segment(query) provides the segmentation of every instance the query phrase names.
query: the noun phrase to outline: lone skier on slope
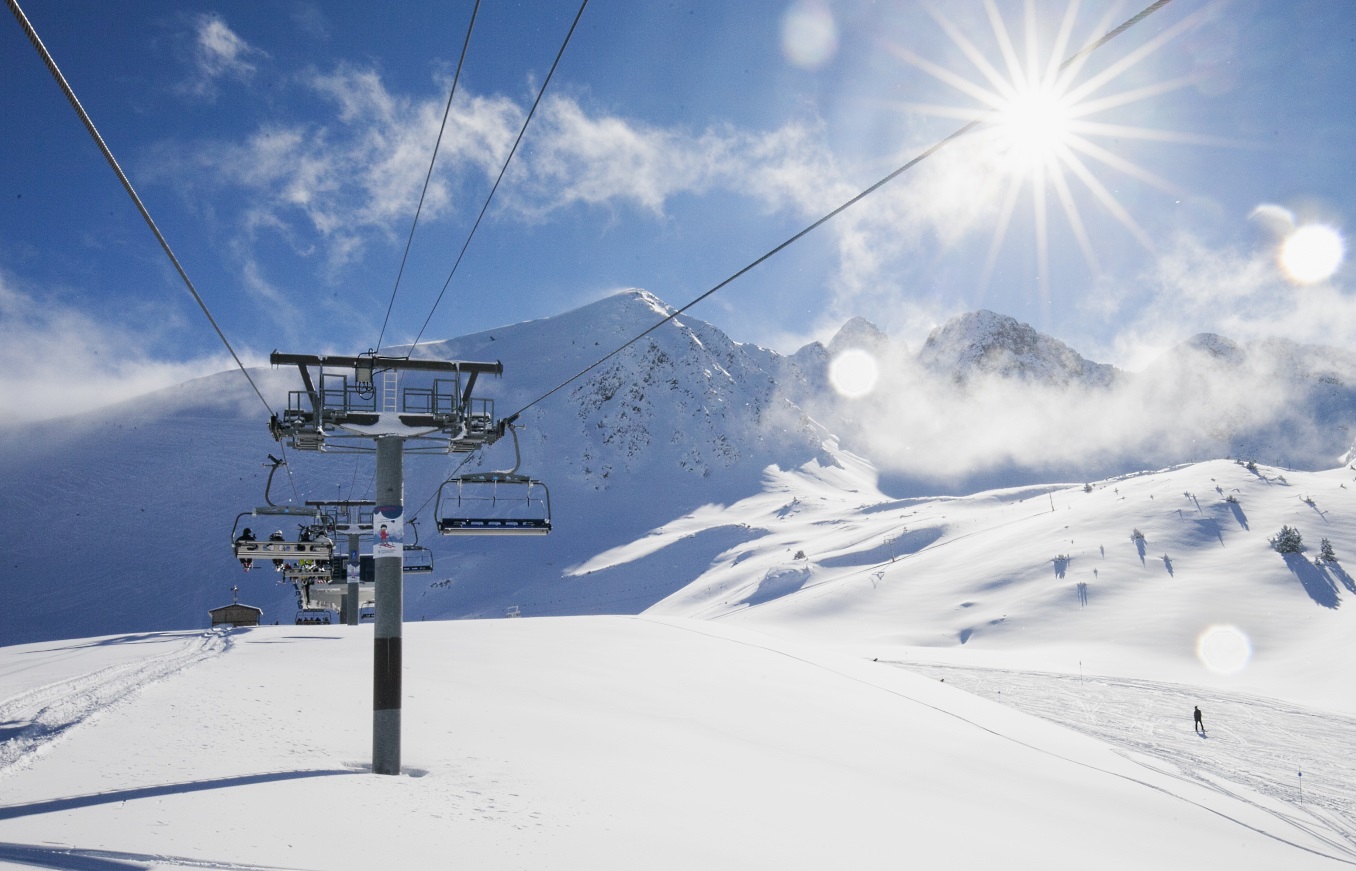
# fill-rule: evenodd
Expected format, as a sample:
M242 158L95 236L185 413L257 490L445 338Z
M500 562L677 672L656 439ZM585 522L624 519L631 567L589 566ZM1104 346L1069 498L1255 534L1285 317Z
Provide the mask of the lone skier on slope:
M1205 734L1205 730L1203 724L1202 713L1198 705L1194 710L1194 721L1195 729L1198 734Z

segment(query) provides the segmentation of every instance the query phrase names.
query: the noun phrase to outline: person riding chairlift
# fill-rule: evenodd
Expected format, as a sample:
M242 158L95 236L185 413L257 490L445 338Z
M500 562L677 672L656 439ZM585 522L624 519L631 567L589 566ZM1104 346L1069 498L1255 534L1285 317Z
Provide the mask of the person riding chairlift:
M279 542L286 541L281 530L275 530L269 537L269 542ZM279 572L283 571L285 564L285 560L281 559L273 559L274 570Z
M251 529L247 527L243 531L235 540L236 544L238 545L244 542L254 542L256 539ZM252 568L253 558L241 558L240 561L246 573Z

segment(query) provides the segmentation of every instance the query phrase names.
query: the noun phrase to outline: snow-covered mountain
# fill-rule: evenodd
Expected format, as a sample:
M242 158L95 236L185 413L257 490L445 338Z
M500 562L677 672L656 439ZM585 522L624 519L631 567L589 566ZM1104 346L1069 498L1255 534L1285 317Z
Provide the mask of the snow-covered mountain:
M865 542L884 534L873 525L892 501L958 491L1055 479L1078 482L1230 454L1328 469L1348 446L1355 367L1349 357L1277 343L1233 347L1223 340L1189 343L1146 372L1109 375L1062 344L994 315L964 316L937 330L919 357L858 318L826 346L815 343L789 356L733 340L711 325L685 315L663 324L572 381L571 377L663 320L672 311L648 292L627 291L560 315L421 346L419 356L504 362L503 379L480 379L476 395L495 399L498 418L521 410L522 469L550 486L555 533L539 539L438 538L433 518L439 484L461 464L461 457L407 455L405 508L437 559L432 578L407 580L407 620L502 615L509 605L533 615L637 613L658 604L693 603L705 585L753 584L733 600L747 605L782 598L816 582L825 547L814 539L833 530ZM291 620L292 592L271 571L242 572L228 550L236 516L264 503L265 459L281 449L267 434L267 413L238 372L227 372L130 402L62 420L0 430L0 481L7 491L3 522L14 540L1 569L12 596L0 615L0 643L203 625L207 609L228 600L232 586L274 620ZM374 474L371 456L287 451L288 467L273 484L273 501L369 497ZM832 393L826 371L834 355L849 347L867 349L883 359L881 385L871 397L849 401ZM253 372L274 409L299 385L294 370ZM467 463L463 471L509 468L515 460L507 438ZM931 534L911 528L899 541L920 548ZM1222 385L1247 374L1251 387L1235 392ZM992 353L961 348L966 335ZM845 551L827 565L859 563ZM1199 345L1228 351L1202 357Z
M1351 446L1356 413L1356 355L1344 349L1303 344L1277 339L1240 343L1212 334L1200 334L1168 351L1137 377L1157 403L1182 409L1184 418L1192 420L1203 445L1215 455L1264 458L1272 462L1312 469L1342 463Z
M932 331L919 354L919 362L930 371L962 384L979 375L996 375L1004 378L1034 381L1049 385L1064 386L1073 383L1093 387L1109 387L1115 382L1118 372L1113 366L1088 361L1063 342L1040 333L1008 316L984 310L955 317Z

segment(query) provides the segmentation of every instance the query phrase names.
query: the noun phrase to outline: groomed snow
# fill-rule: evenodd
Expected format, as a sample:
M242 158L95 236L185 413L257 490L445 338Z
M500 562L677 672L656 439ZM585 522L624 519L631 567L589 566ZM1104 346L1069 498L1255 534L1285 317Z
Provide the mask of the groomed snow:
M1164 761L1157 750L1234 758L1246 728L1196 737L1187 711L1149 737L1132 717L1107 717L1096 738L969 694L932 675L710 621L640 616L411 623L405 627L403 775L370 774L371 627L318 626L159 633L0 648L0 681L25 689L2 704L6 746L18 746L0 773L0 858L12 865L70 868L806 868L943 867L1299 869L1356 864L1351 818L1242 784L1226 769L1204 777ZM1066 701L1077 688L1050 691L1031 681L1022 692ZM1116 735L1140 737L1133 753L1118 747Z

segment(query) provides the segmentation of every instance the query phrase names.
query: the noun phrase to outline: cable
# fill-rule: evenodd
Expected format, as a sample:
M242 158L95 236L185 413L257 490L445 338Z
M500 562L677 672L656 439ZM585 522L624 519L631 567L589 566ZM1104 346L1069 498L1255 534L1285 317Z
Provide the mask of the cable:
M442 300L499 186L511 161L515 154L538 107L589 1L583 0L566 36L530 110L489 194L452 268L427 317L406 354L407 360L412 354Z
M1095 50L1169 3L1172 0L1158 0L1134 16L1069 57L1059 67L1057 71L1062 72L1075 61Z
M274 412L226 337L127 177L43 43L16 0L6 0L7 4L80 119L120 181L192 296L269 414L274 417Z
M380 352L381 346L410 250L424 201L431 181L431 177L444 133L459 79L467 53L479 6L481 0L476 0L468 26L464 43L454 76L441 124L422 191L412 224L381 330L375 348L376 352Z
M481 449L477 448L467 454L448 476L443 483L452 480L460 469L466 465ZM409 513L412 522L418 518L419 513L433 501L441 490L441 482L439 488L431 495L413 512Z
M976 119L933 145L925 151L781 243L677 310L536 399L521 408L516 414L520 414L549 397L607 360L616 355L750 271L880 188L934 153L953 140L966 134L982 122Z
M882 187L955 140L969 133L986 121L982 118L969 122L954 132L937 142L923 152L739 270L644 331L575 374L520 409L514 414L521 414L554 394L731 283ZM1164 6L1172 0L1157 0L1153 4L1070 57L1060 67L1061 71L1075 60L1086 55Z
M299 504L302 502L290 464L288 461L285 442L279 442L279 444L284 461L283 465L287 470L288 480L293 493L294 501Z

